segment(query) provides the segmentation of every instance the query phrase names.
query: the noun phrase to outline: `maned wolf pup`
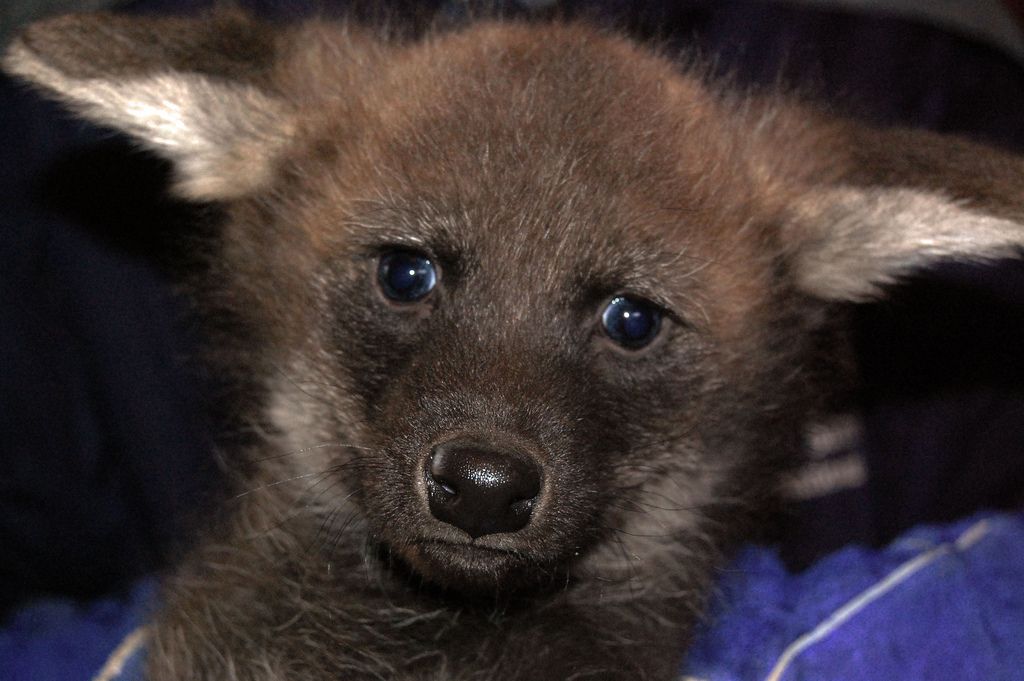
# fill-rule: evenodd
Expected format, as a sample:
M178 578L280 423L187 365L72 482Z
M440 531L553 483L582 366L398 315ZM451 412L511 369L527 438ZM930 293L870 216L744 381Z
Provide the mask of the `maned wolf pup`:
M232 459L237 495L227 514L168 583L148 647L150 679L341 679L461 680L672 679L714 567L767 506L805 418L845 375L842 304L872 298L902 275L942 258L981 260L1016 256L1024 239L1024 161L969 143L925 133L865 128L781 97L743 96L715 87L619 37L577 24L482 23L412 41L386 40L351 25L314 22L277 29L232 12L201 19L73 16L34 24L8 49L5 68L66 102L87 119L122 130L173 162L180 196L223 205L229 218L214 245L199 301L233 328L213 343L222 370L252 388L247 419L262 435Z

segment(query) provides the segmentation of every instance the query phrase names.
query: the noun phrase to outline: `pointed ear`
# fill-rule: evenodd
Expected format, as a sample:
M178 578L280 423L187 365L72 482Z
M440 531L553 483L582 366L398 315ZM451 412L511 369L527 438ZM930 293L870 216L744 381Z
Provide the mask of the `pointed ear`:
M92 122L121 130L174 164L177 179L175 189L184 197L201 200L220 200L241 196L268 182L274 159L290 137L292 114L269 84L278 40L269 28L236 13L223 13L203 18L141 18L104 14L74 15L47 20L31 25L10 45L3 59L4 70L43 89Z
M1022 256L1024 247L1024 160L964 140L921 132L859 130L851 133L853 166L846 183L812 189L793 205L795 228L786 235L795 253L793 261L798 284L805 292L829 300L862 301L883 296L884 287L942 260L982 262Z

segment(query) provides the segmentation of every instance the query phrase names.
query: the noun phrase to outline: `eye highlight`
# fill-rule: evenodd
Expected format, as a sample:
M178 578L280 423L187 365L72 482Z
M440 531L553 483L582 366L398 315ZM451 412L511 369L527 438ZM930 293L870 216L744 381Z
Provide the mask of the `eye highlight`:
M650 301L623 295L613 297L601 314L601 324L608 337L619 345L627 349L636 350L646 346L654 340L660 331L662 318L662 310Z
M378 283L386 298L399 303L413 303L424 299L435 287L438 279L436 267L427 255L416 251L406 250L392 250L381 255L378 265Z

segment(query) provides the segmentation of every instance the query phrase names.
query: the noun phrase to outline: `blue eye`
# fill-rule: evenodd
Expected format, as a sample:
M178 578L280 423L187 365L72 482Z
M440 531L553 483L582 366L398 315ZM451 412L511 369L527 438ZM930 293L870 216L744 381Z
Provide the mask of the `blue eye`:
M436 268L426 255L413 251L399 250L385 253L380 258L378 268L378 282L385 296L391 300L402 303L412 303L423 299L435 288L437 280Z
M609 337L618 344L628 349L639 349L651 343L660 331L662 312L658 307L646 300L624 296L617 296L610 301L602 314L601 320L603 328Z

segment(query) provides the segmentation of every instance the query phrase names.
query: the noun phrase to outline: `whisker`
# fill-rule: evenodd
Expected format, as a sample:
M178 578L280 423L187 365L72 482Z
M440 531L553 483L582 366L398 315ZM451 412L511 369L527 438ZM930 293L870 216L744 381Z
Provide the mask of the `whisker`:
M362 450L367 451L374 451L369 447L347 443L342 443L324 443L289 451L275 455L254 459L255 462L262 462L295 456L299 456L313 452L322 449L335 447L337 448Z
M229 499L229 501L233 501L259 491L275 487L283 484L324 474L324 471L299 475L265 484L242 492Z
M342 511L344 504L339 504L332 509L323 519L310 543L306 548L306 552L310 552L318 545L322 546L327 543L321 540L329 536L328 528Z
M347 516L340 527L333 534L333 538L328 542L330 545L329 553L333 553L337 551L343 540L349 527L358 516L358 511L353 510Z
M609 502L607 506L631 513L649 513L653 510L676 512L692 512L700 510L698 506L691 505L661 506L644 502L636 499L621 499L616 502Z
M270 482L245 490L228 499L228 501L234 501L254 493L272 488L292 482L306 479L319 477L320 479L308 487L306 491L310 490L320 483L327 476L333 473L339 472L355 466L365 460L369 460L369 457L361 457L350 460L331 466L324 470L309 472Z

